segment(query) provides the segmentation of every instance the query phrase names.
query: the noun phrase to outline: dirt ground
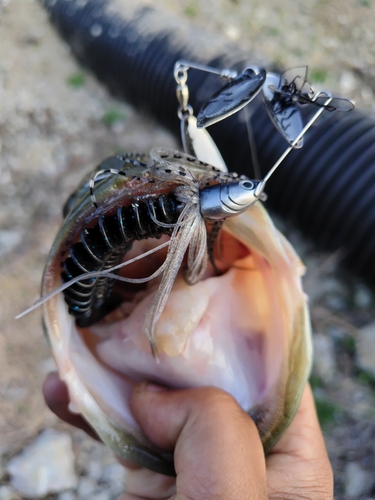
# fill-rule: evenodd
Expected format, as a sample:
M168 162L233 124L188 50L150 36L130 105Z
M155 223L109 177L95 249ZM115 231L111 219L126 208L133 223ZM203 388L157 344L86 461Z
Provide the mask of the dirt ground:
M116 101L88 74L79 67L53 29L40 5L35 0L0 0L0 392L0 486L10 484L5 464L42 430L50 427L67 430L44 406L40 389L44 377L54 366L47 343L42 335L40 310L16 322L13 317L38 298L43 266L61 220L61 207L84 173L108 155L120 150L149 151L153 146L177 147L176 140L156 123L125 103ZM369 0L304 0L279 2L275 0L225 0L204 2L159 0L153 4L189 19L203 30L215 31L235 42L286 68L308 64L312 81L355 100L359 108L370 114L375 115L375 5ZM375 320L373 293L356 279L336 273L336 256L324 256L280 220L281 225L302 254L308 269L306 285L311 298L314 332L334 349L326 364L335 372L325 379L319 367L315 368L313 382L336 476L336 498L351 498L345 493L349 479L348 462L355 462L366 472L375 471L375 453L372 449L375 435L374 386L372 378L358 377L355 345L358 329ZM370 488L361 498L375 498L375 490ZM73 434L77 448L84 439Z

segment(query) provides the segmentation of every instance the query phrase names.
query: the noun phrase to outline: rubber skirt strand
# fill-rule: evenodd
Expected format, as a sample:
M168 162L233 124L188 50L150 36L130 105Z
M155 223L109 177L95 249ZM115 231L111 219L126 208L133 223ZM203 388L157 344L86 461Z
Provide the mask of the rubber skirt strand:
M195 32L180 19L176 19L149 7L124 6L113 1L93 0L44 0L44 5L61 36L68 42L77 58L88 68L114 93L150 113L175 133L179 133L179 122L176 114L177 106L173 68L177 59L186 59L219 67L243 69L247 63L262 64L257 57L251 57L236 47L207 33ZM324 112L322 116L306 135L304 148L291 152L267 185L268 206L292 221L322 249L330 251L341 249L345 264L375 286L375 121L356 111L347 114ZM251 176L252 169L248 135L243 117L240 113L211 127L210 131L230 169ZM261 102L257 100L249 106L252 126L262 175L269 170L285 149L287 144L271 123ZM219 79L191 69L189 76L190 102L197 114L201 105L220 85Z

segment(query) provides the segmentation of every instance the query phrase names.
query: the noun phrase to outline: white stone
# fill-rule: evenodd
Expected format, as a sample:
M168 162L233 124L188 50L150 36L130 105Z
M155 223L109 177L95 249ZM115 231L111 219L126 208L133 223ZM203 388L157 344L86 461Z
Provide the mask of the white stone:
M17 245L21 243L22 239L22 233L17 230L0 230L0 255L4 255L14 249Z
M92 479L98 481L101 479L103 471L103 467L101 462L98 460L90 460L86 468L88 476Z
M363 308L369 308L373 304L374 298L372 293L368 287L364 285L360 284L362 285L358 285L355 291L355 295L354 297L355 303L358 307Z
M124 492L125 488L126 476L126 469L117 461L105 467L103 471L102 480L107 485L110 492L112 498L115 498Z
M46 375L50 373L51 372L56 371L56 364L52 356L48 358L41 361L40 364L40 370L43 375Z
M340 80L340 91L343 95L348 94L349 94L355 90L358 85L358 83L357 79L354 74L350 71L346 71L342 73Z
M98 492L97 490L94 494L90 496L88 500L110 500L111 498L115 498L118 496L111 496L110 491L100 490Z
M57 500L77 500L77 497L75 493L71 491L66 491L60 494L59 493Z
M77 491L78 497L81 500L87 500L92 498L92 496L97 489L97 482L92 479L88 477L81 477L79 483Z
M374 322L359 330L357 338L357 363L359 367L375 376L375 322Z
M47 430L35 439L33 443L23 450L21 454L11 460L6 468L11 477L11 484L26 497L42 497L50 493L55 493L74 488L77 486L77 478L74 468L74 462L75 458L73 453L71 436L65 433L61 433L51 430Z
M0 500L17 500L20 498L10 486L4 485L5 486L0 486Z
M355 462L351 462L347 464L345 471L345 490L347 498L353 499L357 500L360 496L370 492L370 491L375 484L375 476L371 472L364 470Z
M334 347L331 338L319 333L313 335L314 358L313 369L313 373L320 377L323 381L327 382L331 382L334 377L335 371L335 364Z

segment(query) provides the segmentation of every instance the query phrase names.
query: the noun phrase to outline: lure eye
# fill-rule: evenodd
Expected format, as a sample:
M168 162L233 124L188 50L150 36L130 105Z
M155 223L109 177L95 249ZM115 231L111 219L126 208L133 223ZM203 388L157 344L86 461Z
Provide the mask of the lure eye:
M254 183L252 181L248 180L243 180L245 181L241 181L239 185L240 185L240 187L246 190L252 190L254 187Z

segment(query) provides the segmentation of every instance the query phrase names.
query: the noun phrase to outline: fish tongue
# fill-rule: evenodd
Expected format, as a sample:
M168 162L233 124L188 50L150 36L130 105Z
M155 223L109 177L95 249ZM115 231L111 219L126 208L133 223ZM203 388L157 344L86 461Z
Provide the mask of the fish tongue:
M176 356L182 353L192 332L195 330L207 309L210 296L210 285L204 281L197 285L191 286L187 285L180 275L176 280L172 291L164 309L155 327L155 341L158 351L169 356ZM197 300L197 294L199 294L199 300Z

